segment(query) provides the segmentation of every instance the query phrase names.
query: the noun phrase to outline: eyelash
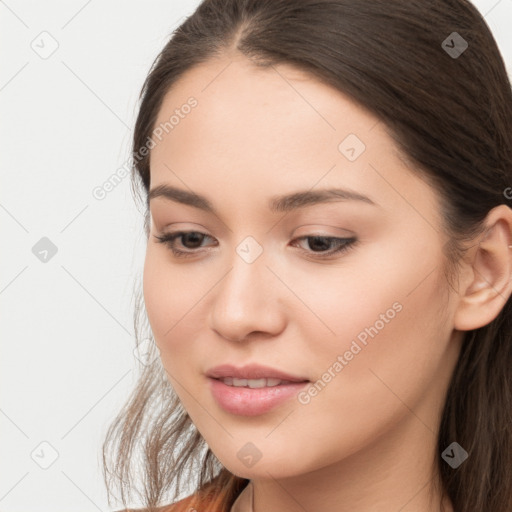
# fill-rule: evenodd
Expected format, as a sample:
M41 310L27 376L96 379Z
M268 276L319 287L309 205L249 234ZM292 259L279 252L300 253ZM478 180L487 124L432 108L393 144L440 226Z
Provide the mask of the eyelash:
M307 235L295 239L293 241L314 238L332 240L336 241L338 246L336 249L323 253L317 253L304 250L302 251L315 255L312 257L319 259L324 259L329 258L335 255L345 253L354 247L358 241L356 238L342 238L320 235ZM165 234L161 236L154 235L158 242L168 246L175 257L184 258L197 255L199 251L192 252L188 251L183 251L175 248L173 244L176 238L179 238L185 235L194 233L195 234L204 235L206 238L210 236L197 231L179 231L174 233Z

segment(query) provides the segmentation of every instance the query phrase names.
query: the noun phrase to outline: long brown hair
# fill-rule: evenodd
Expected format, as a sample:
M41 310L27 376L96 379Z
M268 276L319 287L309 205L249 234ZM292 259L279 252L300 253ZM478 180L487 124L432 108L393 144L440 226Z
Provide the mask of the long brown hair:
M443 228L451 239L445 247L447 280L452 281L459 267L464 243L482 231L484 218L493 207L508 203L511 196L504 193L512 183L512 91L500 51L483 17L468 0L206 0L178 27L157 57L144 84L133 139L133 190L143 204L145 232L149 237L149 212L146 200L150 181L150 154L139 150L148 144L165 93L188 70L227 50L237 50L261 68L281 63L292 64L337 89L368 110L386 125L401 153L419 175L434 187L442 201ZM467 332L448 392L440 424L436 465L444 492L449 496L456 512L511 512L512 506L512 301L508 300L498 316L485 327ZM195 491L209 483L226 511L248 480L237 477L221 465L198 432L171 387L154 346L154 362L142 367L137 385L109 429L103 447L104 476L110 498L115 483L121 490L122 504L142 480L142 496L147 510L153 510L172 489L172 500L185 491ZM455 469L443 461L441 454L454 440L468 452L469 458ZM139 293L135 316L137 342L151 335Z

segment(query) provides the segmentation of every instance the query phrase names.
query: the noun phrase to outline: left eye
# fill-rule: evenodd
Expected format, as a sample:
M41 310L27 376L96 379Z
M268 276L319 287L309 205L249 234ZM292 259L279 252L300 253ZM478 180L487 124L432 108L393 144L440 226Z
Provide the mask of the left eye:
M195 231L180 231L178 232L165 234L160 236L154 235L158 242L168 246L176 257L187 257L196 255L200 252L205 252L196 250L206 238L211 238L208 234ZM342 238L319 235L307 235L293 240L293 242L301 240L308 240L312 251L301 249L309 255L313 254L314 258L325 258L346 251L353 246L357 242L357 238ZM182 244L189 250L183 250L176 248L175 243L176 239L181 239ZM335 248L329 250L329 245L334 245Z
M307 235L294 240L308 240L308 245L313 249L313 253L317 257L326 257L346 251L355 244L356 240L355 238L342 238L319 235ZM328 249L328 245L334 245L334 249ZM319 254L315 247L322 251L327 251Z

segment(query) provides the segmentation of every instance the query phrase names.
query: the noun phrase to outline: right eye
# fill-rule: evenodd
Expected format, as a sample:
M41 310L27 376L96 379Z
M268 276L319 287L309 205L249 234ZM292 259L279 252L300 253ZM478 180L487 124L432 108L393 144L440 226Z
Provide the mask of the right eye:
M199 252L205 252L203 251L194 251L197 247L201 247L201 242L206 238L204 237L211 238L207 234L196 231L180 231L173 233L169 233L158 236L154 235L158 242L158 243L162 243L169 247L175 257L187 257L196 255ZM175 241L180 238L182 244L186 246L190 244L191 246L188 251L176 248Z

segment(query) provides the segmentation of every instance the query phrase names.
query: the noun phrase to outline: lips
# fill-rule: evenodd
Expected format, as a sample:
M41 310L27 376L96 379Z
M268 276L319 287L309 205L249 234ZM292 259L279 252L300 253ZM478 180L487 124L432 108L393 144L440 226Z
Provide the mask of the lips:
M224 365L216 366L207 371L206 375L211 378L218 379L228 378L253 380L262 379L277 379L294 383L301 382L307 382L310 380L304 377L293 375L277 369L266 366L255 364L251 364L240 367L226 364Z
M238 387L227 385L220 379L208 378L209 389L213 398L221 409L230 414L240 416L255 416L265 414L286 403L294 397L308 385L307 381L282 383L278 385L270 387L253 388L249 387Z

